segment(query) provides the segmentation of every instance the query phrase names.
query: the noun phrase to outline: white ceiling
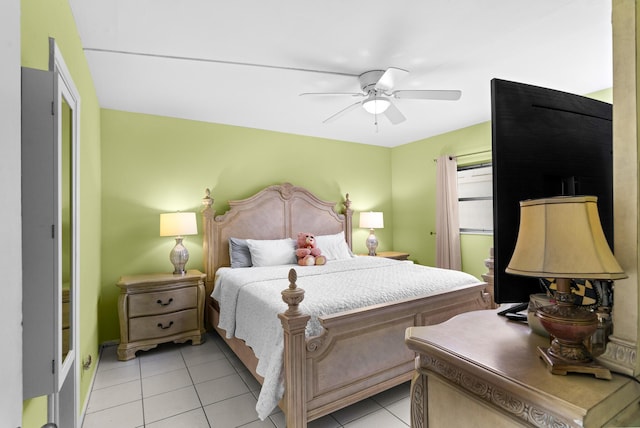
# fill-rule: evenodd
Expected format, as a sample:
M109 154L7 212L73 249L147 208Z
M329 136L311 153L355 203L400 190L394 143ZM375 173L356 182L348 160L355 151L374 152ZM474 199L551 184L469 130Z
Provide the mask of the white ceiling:
M225 124L391 147L490 120L490 80L495 77L582 94L612 87L611 5L609 0L321 0L235 0L70 0L101 107L106 108ZM462 89L460 101L404 100L393 101L408 120L394 126L383 116L375 126L373 116L359 108L326 125L322 121L355 101L349 96L300 97L303 92L359 92L358 75L364 71L399 67L411 71L394 89Z

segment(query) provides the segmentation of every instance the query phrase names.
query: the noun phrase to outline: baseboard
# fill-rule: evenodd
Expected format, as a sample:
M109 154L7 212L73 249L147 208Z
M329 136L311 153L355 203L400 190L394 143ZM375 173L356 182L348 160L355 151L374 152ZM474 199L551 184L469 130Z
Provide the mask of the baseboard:
M105 347L116 346L120 343L116 340L104 342L99 346L98 356L95 362L95 366L89 386L88 393L85 400L80 413L79 418L80 426L82 426L84 422L84 418L86 413L93 389L94 384L102 354Z

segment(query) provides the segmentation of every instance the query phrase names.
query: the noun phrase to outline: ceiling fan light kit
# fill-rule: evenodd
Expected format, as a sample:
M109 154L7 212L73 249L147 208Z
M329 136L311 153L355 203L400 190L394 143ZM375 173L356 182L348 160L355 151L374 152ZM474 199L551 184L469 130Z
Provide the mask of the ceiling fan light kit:
M384 114L393 125L403 122L407 119L392 102L390 98L402 99L445 100L455 101L461 98L461 90L392 90L399 81L408 75L409 71L398 68L391 67L386 70L372 70L363 73L358 77L362 93L338 93L334 92L322 93L303 93L299 95L342 95L367 97L366 99L347 106L323 121L324 124L333 121L359 106L369 113L375 115Z
M362 106L368 113L373 114L380 114L386 111L390 105L390 101L386 98L375 96L373 96L362 102Z

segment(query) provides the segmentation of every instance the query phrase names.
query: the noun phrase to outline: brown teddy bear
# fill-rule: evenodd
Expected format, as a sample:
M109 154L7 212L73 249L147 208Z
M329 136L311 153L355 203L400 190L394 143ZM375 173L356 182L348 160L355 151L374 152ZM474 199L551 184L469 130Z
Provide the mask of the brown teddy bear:
M316 241L314 235L304 232L299 232L297 239L297 246L296 255L298 259L298 264L301 266L324 265L326 262L326 257L322 255L320 249L316 247Z

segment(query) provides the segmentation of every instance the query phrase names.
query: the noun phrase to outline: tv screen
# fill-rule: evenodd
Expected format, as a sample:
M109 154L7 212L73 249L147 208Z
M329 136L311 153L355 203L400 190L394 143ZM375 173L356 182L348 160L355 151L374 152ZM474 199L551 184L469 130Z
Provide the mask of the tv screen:
M565 195L592 195L598 197L598 208L603 229L609 244L613 249L612 105L586 97L541 87L493 78L491 83L494 250L494 300L498 303L515 303L528 302L530 294L543 292L538 279L513 275L505 272L516 243L520 215L519 202L523 200Z

